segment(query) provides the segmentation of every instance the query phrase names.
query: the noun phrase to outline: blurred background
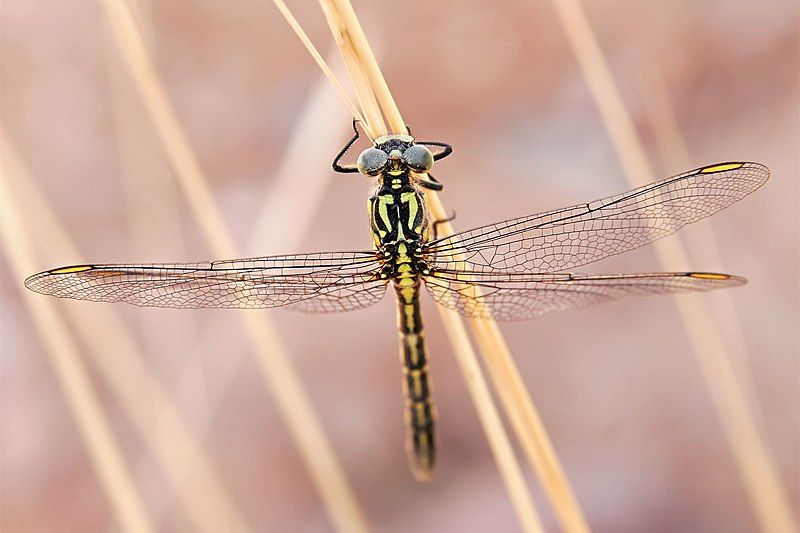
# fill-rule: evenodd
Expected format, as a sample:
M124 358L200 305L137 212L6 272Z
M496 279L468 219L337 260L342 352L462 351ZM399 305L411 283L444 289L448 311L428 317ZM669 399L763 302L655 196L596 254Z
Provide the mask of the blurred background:
M769 165L773 179L760 191L712 219L721 258L710 264L702 249L680 268L746 275L751 283L730 293L738 323L748 360L736 361L759 426L797 513L798 481L798 5L791 1L627 2L605 0L587 3L588 16L645 145L657 179L714 161L753 160ZM437 166L446 206L457 211L457 230L586 201L630 188L591 95L550 2L420 1L353 1L402 113L418 138L450 142L456 154ZM595 531L754 531L758 526L707 389L672 300L652 297L552 315L502 328L586 516ZM329 162L351 134L349 113L270 1L139 0L132 4L172 104L212 188L214 197L242 255L369 248L365 204L371 185L364 177L332 174ZM2 125L4 149L13 150L15 173L3 171L36 249L35 270L84 261L195 261L213 257L129 75L99 2L2 1ZM379 531L516 531L518 524L431 300L424 301L440 430L440 457L434 482L419 485L410 476L403 447L403 410L393 304L388 297L374 308L349 314L313 316L280 311L252 312L273 319L370 522ZM74 332L73 308L87 316L116 314L122 318L150 378L164 390L218 475L223 492L256 531L330 531L331 524L262 377L237 312L146 309L80 302L59 302L57 306ZM119 531L41 339L23 302L22 274L9 267L4 247L2 285L2 531ZM115 365L117 336L99 329L91 340L78 336L78 348L150 518L159 531L194 530L146 440L168 420L147 395L138 398L145 417L136 428L103 368ZM340 64L317 3L292 2L295 14L325 56ZM643 248L584 270L622 272L661 269L652 251ZM558 528L540 489L526 468L548 531ZM687 150L674 149L678 132Z

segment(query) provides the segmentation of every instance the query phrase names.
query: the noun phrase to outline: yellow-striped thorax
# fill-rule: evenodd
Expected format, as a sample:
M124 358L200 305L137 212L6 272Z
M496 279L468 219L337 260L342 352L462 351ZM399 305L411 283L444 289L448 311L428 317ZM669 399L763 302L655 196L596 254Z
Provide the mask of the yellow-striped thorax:
M433 156L427 147L415 144L411 135L394 134L376 138L374 146L363 151L358 159L358 168L362 174L377 177L379 186L375 193L369 200L371 227L375 244L386 261L387 277L397 278L400 269L416 274L418 265L413 253L428 237L429 222L423 193L417 185L413 172L424 173L429 171L433 164ZM400 256L404 256L403 263L398 263Z

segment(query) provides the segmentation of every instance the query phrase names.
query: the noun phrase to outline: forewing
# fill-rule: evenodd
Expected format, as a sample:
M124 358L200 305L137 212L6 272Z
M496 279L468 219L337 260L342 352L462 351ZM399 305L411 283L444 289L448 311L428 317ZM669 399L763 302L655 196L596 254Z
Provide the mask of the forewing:
M434 241L423 247L423 256L434 270L450 271L536 273L561 272L636 248L673 233L682 226L708 216L743 198L764 184L770 175L767 167L756 163L725 163L701 168L624 193L592 202L476 228ZM462 256L462 263L453 262Z
M373 251L290 255L186 264L114 264L73 266L46 271L30 277L24 283L29 289L52 296L104 302L125 302L140 306L180 308L226 308L249 309L294 306L303 311L322 312L346 311L366 307L378 301L385 291L386 281L379 279L380 266Z
M469 318L489 318L500 321L511 321L529 319L549 312L589 306L627 296L635 296L702 291L738 286L747 282L744 278L724 274L684 272L680 273L653 273L618 275L581 275L568 273L551 275L526 275L512 274L502 275L472 274L472 282L439 274L425 277L426 286L434 301Z

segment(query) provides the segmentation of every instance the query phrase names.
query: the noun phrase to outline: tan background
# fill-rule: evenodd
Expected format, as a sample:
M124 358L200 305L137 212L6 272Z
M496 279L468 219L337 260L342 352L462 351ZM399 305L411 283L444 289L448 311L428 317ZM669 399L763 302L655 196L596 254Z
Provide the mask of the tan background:
M798 14L796 2L671 1L631 2L605 0L588 3L588 14L660 177L684 170L682 163L659 153L652 121L654 79L662 79L694 166L724 160L757 160L770 166L774 177L761 191L713 219L723 263L678 265L682 268L727 271L749 277L750 284L731 293L747 347L762 429L793 502L798 498ZM458 212L457 229L589 200L628 188L607 135L550 2L416 1L355 1L403 115L419 137L453 143L456 155L437 166L447 207ZM654 297L554 315L502 327L589 521L597 531L751 531L756 523L702 379L671 300ZM210 253L125 72L102 11L96 3L5 0L2 6L2 128L85 257L100 261L170 261L206 259ZM364 206L369 184L362 176L334 176L326 165L349 135L348 115L272 4L264 0L138 2L160 74L241 250L246 244L293 136L314 133L306 158L296 158L283 171L325 195L318 210L300 196L289 211L311 223L295 250L359 249L369 246ZM515 518L432 304L424 302L442 434L436 481L423 486L410 479L403 450L402 401L392 305L388 298L374 308L346 315L314 316L272 311L304 382L372 524L382 531L516 531ZM255 366L251 347L232 311L143 310L123 306L118 309L142 345L150 371L167 389L223 475L224 487L258 531L326 531L332 528ZM118 530L48 361L20 298L22 276L4 267L2 339L2 529L9 532ZM153 520L164 532L190 529L158 467L102 379L94 382ZM329 33L316 3L295 2L297 16L323 51L330 46ZM658 270L652 251L640 250L586 270L595 271ZM316 89L324 100L310 128L297 132L298 118ZM255 254L293 251L272 241L255 246ZM556 525L538 488L534 490L549 530ZM107 306L68 302L103 313ZM297 227L274 226L277 234ZM40 221L27 219L33 233Z

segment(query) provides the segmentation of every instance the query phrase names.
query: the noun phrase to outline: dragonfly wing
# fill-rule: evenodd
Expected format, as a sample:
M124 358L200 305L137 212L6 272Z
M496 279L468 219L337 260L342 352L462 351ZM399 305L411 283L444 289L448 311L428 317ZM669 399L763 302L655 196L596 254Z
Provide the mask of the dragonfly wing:
M385 288L386 282L377 278L381 268L373 251L289 255L199 263L149 264L113 264L83 265L54 269L31 276L24 283L29 289L52 296L104 302L125 302L140 306L180 308L231 308L246 309L278 307L292 305L307 311L342 311L362 308L377 302Z
M592 202L476 228L434 241L423 247L424 258L434 270L459 268L464 271L533 273L561 272L636 248L673 233L681 227L710 215L745 197L765 183L769 176L768 167L755 163L724 163L701 168L620 194ZM462 257L464 262L453 263Z
M334 313L343 312L366 308L380 301L385 294L388 280L377 278L373 275L366 281L360 281L338 285L323 291L313 298L301 300L288 306L287 309L310 313Z
M427 289L436 302L469 318L489 318L500 321L511 321L529 319L553 311L571 309L597 304L626 296L635 296L702 291L738 286L747 282L744 278L723 274L688 272L674 273L650 273L619 275L583 275L566 273L549 275L487 274L474 273L470 282L465 282L466 276L453 277L439 272L424 278Z

